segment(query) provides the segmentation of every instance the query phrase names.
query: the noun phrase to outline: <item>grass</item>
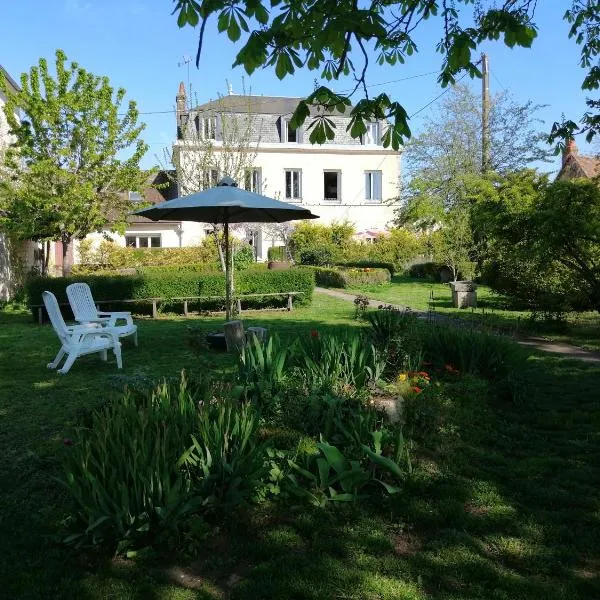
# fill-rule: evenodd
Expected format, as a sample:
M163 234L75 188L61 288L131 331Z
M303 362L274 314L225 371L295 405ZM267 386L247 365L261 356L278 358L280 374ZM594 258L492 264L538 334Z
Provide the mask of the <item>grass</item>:
M431 310L463 319L470 320L486 328L518 335L538 335L546 337L551 340L568 343L590 350L600 351L600 316L597 312L575 313L567 314L565 322L556 322L532 321L530 312L510 309L509 299L493 292L489 287L482 285L478 286L477 295L478 308L474 309L457 309L452 306L451 290L447 284L436 283L404 276L395 276L390 284L363 287L347 290L353 293L366 295L371 298L394 304L404 305L417 310Z
M118 391L124 384L177 375L181 369L221 371L232 367L229 355L194 350L188 340L218 326L222 319L165 317L158 320L140 319L140 348L124 348L125 369L118 374L111 359L107 365L92 357L81 358L65 378L44 369L57 347L51 328L34 324L28 314L0 313L0 580L3 599L81 598L219 599L306 598L439 600L488 599L580 600L600 597L600 440L600 367L541 354L532 355L522 368L530 384L527 404L499 404L483 382L465 376L452 385L452 399L444 409L445 428L419 454L413 479L405 491L388 502L329 512L301 507L283 510L272 504L238 512L208 538L189 560L135 561L109 559L87 551L74 552L56 543L54 537L68 509L68 500L53 477L58 473L55 455L65 431L87 411ZM317 294L312 307L288 313L248 314L245 321L266 326L289 340L315 329L334 332L361 325L352 319L353 305Z

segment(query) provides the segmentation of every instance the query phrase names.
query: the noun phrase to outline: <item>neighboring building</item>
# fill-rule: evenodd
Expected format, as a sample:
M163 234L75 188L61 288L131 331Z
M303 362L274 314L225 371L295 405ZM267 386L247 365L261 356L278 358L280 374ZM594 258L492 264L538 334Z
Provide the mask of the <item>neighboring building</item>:
M185 87L181 84L176 98L177 112L177 139L173 146L173 158L180 166L179 188L182 195L194 192L199 188L214 186L222 173L200 157L208 151L213 155L215 165L237 161L234 167L240 187L288 202L301 204L319 216L322 223L348 221L362 231L383 231L394 218L394 201L398 196L400 169L400 153L383 147L381 141L386 123L382 121L369 123L366 135L361 139L352 139L346 129L351 117L337 112L326 115L335 125L335 139L322 145L313 145L308 142L310 119L300 129L292 129L289 119L301 98L231 95L188 109ZM182 238L192 243L200 241L211 226L184 222ZM274 243L259 231L247 237L253 241L258 260L266 259L268 246ZM237 146L233 140L236 134L246 142ZM224 160L218 158L226 154L230 157ZM230 156L237 152L240 159Z
M18 242L11 240L0 231L0 300L6 300L10 298L16 286L18 286L25 272L35 263L37 245L32 242ZM4 153L13 140L10 134L8 124L4 112L4 106L7 100L3 93L0 89L0 164ZM9 90L13 92L19 91L19 86L4 68L0 64L0 77L7 82Z
M562 166L556 178L558 180L565 180L581 178L591 179L600 176L600 158L596 157L581 155L579 153L575 141L571 139L567 142L566 147L563 153Z
M156 222L144 217L132 214L127 219L126 229L124 234L112 231L108 225L104 231L90 234L85 238L93 240L96 245L103 239L109 238L120 245L139 248L180 247L189 243L185 237L181 221L164 221ZM128 195L130 202L143 204L149 202L155 204L178 197L177 186L174 180L174 172L156 171L148 178L146 186L142 193L131 191L123 193ZM80 262L77 255L76 262Z

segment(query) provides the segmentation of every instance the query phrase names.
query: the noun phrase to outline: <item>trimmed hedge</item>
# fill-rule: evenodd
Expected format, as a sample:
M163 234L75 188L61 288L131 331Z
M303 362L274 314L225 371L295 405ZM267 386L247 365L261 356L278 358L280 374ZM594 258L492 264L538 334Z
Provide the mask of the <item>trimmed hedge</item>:
M367 285L376 285L390 282L390 273L387 269L377 268L363 268L365 269L353 268L348 269L344 268L310 267L314 272L317 285L328 287L345 288Z
M67 302L66 288L71 282L88 282L95 300L100 301L113 300L117 305L119 300L142 300L150 298L165 298L219 296L225 296L225 278L223 273L206 273L190 271L173 271L157 269L134 275L92 275L51 278L39 277L31 279L25 284L29 306L42 304L41 294L45 290L52 291L60 302ZM236 274L235 283L235 294L240 295L255 293L268 293L303 292L302 296L295 297L295 304L310 304L315 283L314 272L306 267L279 271L251 269ZM245 301L248 306L262 306L266 302L258 298Z
M392 277L395 273L395 267L393 263L377 261L369 260L361 260L359 261L349 261L341 262L335 265L336 266L352 268L352 267L359 268L364 268L387 269Z

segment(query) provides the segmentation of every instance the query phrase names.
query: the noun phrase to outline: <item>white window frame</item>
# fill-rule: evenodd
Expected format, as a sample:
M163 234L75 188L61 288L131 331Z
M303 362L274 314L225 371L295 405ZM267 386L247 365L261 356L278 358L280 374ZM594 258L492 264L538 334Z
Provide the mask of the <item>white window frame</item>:
M292 169L284 169L284 196L286 201L295 202L302 202L302 169ZM292 194L288 195L288 174L290 174L291 181L290 182L291 193ZM297 182L295 187L294 184L294 175L296 176ZM294 188L297 187L297 195L294 194Z
M377 121L372 121L366 123L367 130L363 137L363 141L364 145L379 145L380 141L380 123Z
M284 142L289 143L299 143L299 136L298 134L299 130L291 127L289 118L288 119L283 120L283 136ZM294 137L297 139L291 140L289 139L289 135L290 131L294 131Z
M258 194L262 194L262 169L257 167L251 167L244 170L244 189L247 191L253 192Z
M365 202L372 204L381 204L383 199L382 186L382 170L367 170L365 173ZM377 190L376 181L377 177L379 181L379 185ZM379 194L376 194L378 190Z
M162 235L159 233L143 233L133 232L127 233L126 231L125 238L125 243L126 247L145 248L162 248ZM130 246L128 243L128 239L132 239L132 237L135 241L135 246ZM140 245L141 238L147 240L147 246ZM158 245L152 245L152 239L158 239Z
M323 172L323 199L325 203L336 204L341 204L342 198L342 171L333 169L324 169ZM332 173L336 174L337 178L337 198L330 198L326 197L325 190L325 177L327 173Z
M200 135L202 139L207 140L216 140L216 126L217 128L216 120L216 116L203 116L200 121L202 128Z
M218 169L214 168L210 168L202 170L202 189L206 190L207 189L216 186L219 180L219 173Z

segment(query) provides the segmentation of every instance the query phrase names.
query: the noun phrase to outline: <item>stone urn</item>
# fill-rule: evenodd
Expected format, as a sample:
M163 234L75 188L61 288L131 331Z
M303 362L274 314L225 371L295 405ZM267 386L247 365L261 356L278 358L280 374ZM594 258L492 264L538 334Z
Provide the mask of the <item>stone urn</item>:
M476 307L477 303L477 296L476 294L477 284L471 281L455 281L449 283L452 290L452 300L454 308L463 308Z

